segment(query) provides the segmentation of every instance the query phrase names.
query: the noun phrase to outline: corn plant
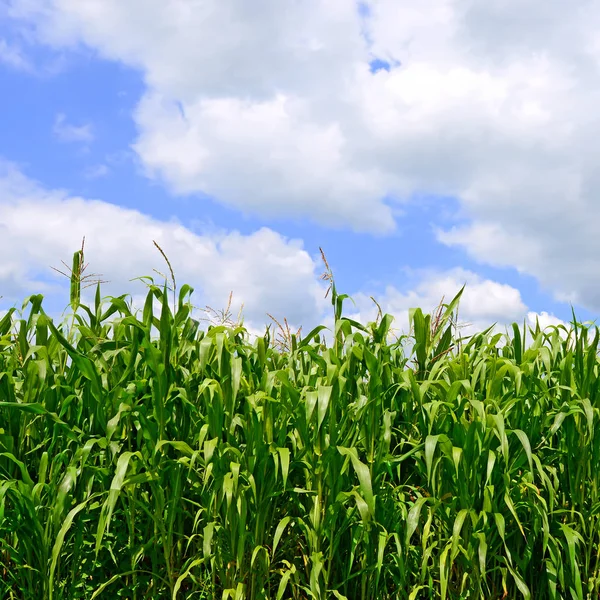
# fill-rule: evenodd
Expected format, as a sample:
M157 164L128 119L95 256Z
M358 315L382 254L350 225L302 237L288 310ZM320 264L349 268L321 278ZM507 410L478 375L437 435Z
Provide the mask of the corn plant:
M600 553L598 329L573 322L570 329L513 326L511 336L488 330L460 340L454 321L460 294L433 315L411 310L411 337L391 340L392 316L382 314L367 326L343 317L344 295L339 295L327 264L335 322L332 347L327 347L319 326L301 338L287 327L278 344L269 330L253 342L239 323L213 324L204 331L192 313L190 286L160 286L150 278L144 308L136 314L126 296L102 298L99 283L91 306L81 302L81 282L72 277L70 324L57 324L45 312L41 295L29 296L20 312L12 309L0 320L0 597L21 600L99 598L345 599L378 600L539 598L588 600L600 596Z

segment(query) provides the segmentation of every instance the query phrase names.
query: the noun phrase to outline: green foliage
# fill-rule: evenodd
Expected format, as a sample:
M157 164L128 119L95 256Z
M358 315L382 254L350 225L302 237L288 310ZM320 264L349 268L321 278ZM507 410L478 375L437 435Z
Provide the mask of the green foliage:
M103 598L360 599L404 599L597 598L600 592L599 420L598 331L576 324L572 331L514 328L512 339L481 333L458 345L452 321L459 295L435 317L412 311L412 353L405 353L407 339L390 342L390 315L365 327L341 316L343 299L331 285L336 322L333 348L326 348L319 327L301 339L291 334L288 349L275 349L269 332L251 343L242 327L213 326L203 331L191 316L190 286L182 286L175 305L169 305L168 290L151 282L142 315L133 314L124 296L101 301L99 287L92 308L81 303L79 286L72 289L73 318L69 328L55 325L43 311L41 295L28 298L20 315L12 311L0 320L0 597L23 600Z

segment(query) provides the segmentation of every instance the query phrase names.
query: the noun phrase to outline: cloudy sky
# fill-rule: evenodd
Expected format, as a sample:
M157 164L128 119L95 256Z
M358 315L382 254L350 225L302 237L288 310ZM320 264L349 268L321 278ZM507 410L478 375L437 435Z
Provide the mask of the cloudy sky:
M51 310L63 309L68 299L64 281L49 268L70 260L85 234L89 268L109 280L104 293L144 292L132 278L165 269L153 239L167 252L179 281L195 287L194 303L222 308L233 290L234 310L242 301L247 325L261 329L268 321L267 312L306 328L328 319L319 245L325 250L340 289L356 300L347 311L366 321L377 314L371 296L405 328L407 309L416 306L429 310L467 283L460 317L478 327L540 317L543 324L569 320L572 303L580 320L595 319L600 309L600 111L600 4L587 1L519 0L173 0L0 0L0 302L0 309L19 304L28 294L44 292Z

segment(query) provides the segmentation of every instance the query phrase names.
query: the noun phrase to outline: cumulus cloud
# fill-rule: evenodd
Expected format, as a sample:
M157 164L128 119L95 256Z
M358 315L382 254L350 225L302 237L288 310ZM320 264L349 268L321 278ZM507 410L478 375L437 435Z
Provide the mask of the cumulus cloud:
M433 313L441 302L447 304L457 295L461 288L465 286L459 305L458 322L461 335L468 336L497 324L502 332L504 326L515 321L522 321L526 314L527 308L522 299L519 291L511 286L483 278L475 273L461 268L456 268L442 272L434 270L423 270L413 274L414 284L410 289L402 290L389 285L381 296L374 296L383 313L391 314L395 320L393 326L400 335L409 333L409 309L419 307L426 313ZM379 310L368 293L360 293L353 296L357 308L352 317L361 322L375 321Z
M361 11L349 0L309 0L287 4L277 1L211 0L199 3L188 0L10 0L10 15L32 26L38 41L59 48L87 45L105 58L127 64L141 71L147 88L134 114L139 134L134 146L149 176L163 180L175 194L203 193L239 210L271 215L308 217L325 224L376 232L393 230L399 205L423 193L457 197L460 223L438 230L439 242L460 247L481 263L514 267L534 277L558 298L600 310L599 232L600 210L595 152L600 134L600 121L594 116L600 95L597 70L600 59L600 5L581 0L565 5L534 0L425 0L417 4L408 0L368 0ZM391 65L374 73L368 65L376 57Z
M60 259L68 261L85 236L86 261L90 263L89 272L97 273L110 282L102 286L104 294L130 293L135 307L143 306L144 285L130 279L149 274L162 284L162 279L153 269L165 272L167 268L152 242L156 241L167 253L179 285L187 283L196 289L192 301L199 309L208 305L219 311L227 305L229 294L233 292L231 311L234 319L243 303L244 324L255 335L271 322L267 313L282 321L285 316L293 329L302 326L305 333L321 322L331 326L330 300L325 298L325 286L319 277L324 269L318 254L310 255L299 240L287 239L271 229L262 228L248 235L233 231L206 230L198 231L185 227L175 220L159 221L139 212L97 200L76 197L63 190L47 190L9 163L0 163L0 254L4 257L0 269L0 294L3 306L19 302L30 293L61 294L66 303L65 282L51 270L50 265L60 267ZM408 309L417 307L431 312L444 297L447 303L466 282L466 287L460 306L460 321L471 325L462 332L466 335L485 328L496 322L503 324L528 317L533 324L535 313L528 312L517 289L479 276L472 272L458 268L447 271L420 271L413 273L411 285L404 291L390 285L377 300L384 311L394 315L397 329L408 332ZM349 303L345 305L347 315L364 323L377 319L377 309L366 291L352 294L356 307ZM553 315L543 314L546 323L558 322ZM83 293L90 298L91 289Z
M338 124L318 124L305 119L307 105L303 100L282 95L270 100L251 102L231 98L205 99L187 103L184 110L160 96L147 95L138 106L136 118L140 126L140 136L134 146L151 176L161 176L177 193L208 192L225 204L263 216L307 216L329 226L349 225L357 229L390 230L392 226L392 211L381 200L381 179L376 170L353 169L344 158L346 142ZM366 211L365 198L370 198L372 203Z
M180 284L187 283L197 288L194 300L199 306L209 305L218 309L226 305L230 291L234 293L233 312L243 303L245 316L251 325L262 327L268 320L267 311L296 323L312 322L322 313L324 290L318 279L319 264L308 254L299 240L289 240L266 227L247 236L234 231L224 232L196 233L176 221L162 222L138 212L101 201L74 197L61 190L45 190L13 167L4 165L0 178L0 253L3 257L0 273L0 294L7 300L20 300L25 294L52 291L61 280L51 277L50 265L59 266L62 258L70 265L70 258L85 236L86 259L90 262L90 270L101 274L111 282L103 286L105 293L120 294L124 291L138 295L144 290L142 283L134 284L129 280L144 275L157 276L153 270L166 271L166 265L152 242L156 241L167 254Z
M60 141L67 142L91 143L94 139L94 135L92 125L88 123L77 125L68 122L68 121L64 113L58 113L55 118L53 129L54 134Z
M569 330L569 324L561 319L553 315L549 314L545 311L540 312L542 313L530 312L527 313L527 321L530 326L535 327L536 323L539 323L540 328L543 330L549 327L564 326Z
M41 41L60 47L85 43L103 56L141 68L148 88L135 113L139 136L134 146L150 176L160 177L176 193L201 192L229 205L258 214L309 217L332 226L350 226L358 230L387 231L393 229L393 209L386 203L387 177L376 165L360 165L348 135L355 136L355 129L348 129L349 119L361 127L351 93L360 70L368 71L369 52L362 31L363 25L354 3L341 0L322 2L318 0L289 4L263 0L249 8L243 1L194 3L179 1L167 5L161 2L72 2L65 0L38 2L14 0L11 13L32 22Z
M517 323L522 331L524 322L527 328L535 328L537 322L543 331L552 326L562 325L566 328L559 330L559 335L565 339L570 328L570 324L545 311L538 313L527 308L522 299L519 290L509 285L485 278L471 271L460 268L455 268L444 271L422 270L412 272L412 283L403 289L388 285L383 294L374 296L363 292L353 295L354 307L349 303L346 307L349 317L362 323L366 323L377 320L380 308L383 314L391 314L394 318L390 333L390 339L399 339L403 336L412 334L409 319L409 310L420 307L425 314L435 314L440 304L449 304L464 285L464 289L454 318L455 332L464 339L489 329L489 335L501 333L505 336L498 341L498 347L503 346L513 335L511 324ZM402 343L405 351L411 352L411 339Z
M33 67L30 61L19 46L4 39L0 39L0 64L3 64L13 69L26 72L33 72Z
M83 174L86 179L97 179L106 177L110 172L109 167L105 164L99 163L101 164L92 165L86 168Z

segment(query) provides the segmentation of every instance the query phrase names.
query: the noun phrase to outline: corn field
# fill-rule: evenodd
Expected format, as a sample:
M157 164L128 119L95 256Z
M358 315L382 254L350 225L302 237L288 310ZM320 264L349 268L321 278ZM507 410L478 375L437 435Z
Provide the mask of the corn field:
M596 599L600 594L600 420L598 329L573 322L570 329L513 326L511 335L486 331L460 340L453 319L461 294L434 315L410 311L411 337L391 340L392 317L385 315L365 326L342 316L344 297L331 288L336 331L328 348L320 326L303 337L291 334L278 346L270 329L252 343L242 326L212 325L205 331L191 313L191 288L183 285L175 299L166 287L150 283L144 310L134 314L126 296L101 298L99 285L89 306L80 302L80 282L72 280L72 321L58 327L44 311L40 294L29 297L20 311L10 310L0 321L0 598L14 600L120 598L133 599L343 599L380 600L542 598Z

